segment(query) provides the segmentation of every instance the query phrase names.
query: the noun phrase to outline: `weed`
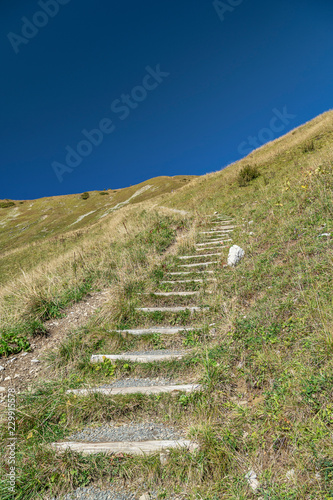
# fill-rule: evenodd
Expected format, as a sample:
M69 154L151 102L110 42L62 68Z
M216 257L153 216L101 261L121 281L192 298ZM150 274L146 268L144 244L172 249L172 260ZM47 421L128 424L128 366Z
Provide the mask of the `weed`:
M33 320L10 327L4 328L0 330L1 337L0 338L0 355L4 356L8 356L11 354L17 354L23 350L27 351L28 349L29 351L30 343L28 339L36 335L42 335L46 333L46 330L43 324L39 321Z
M302 148L302 151L304 154L315 151L315 145L314 140L309 140L311 141L306 142Z
M246 165L240 170L240 171L237 178L238 185L241 187L247 186L250 182L260 176L260 172L256 166Z

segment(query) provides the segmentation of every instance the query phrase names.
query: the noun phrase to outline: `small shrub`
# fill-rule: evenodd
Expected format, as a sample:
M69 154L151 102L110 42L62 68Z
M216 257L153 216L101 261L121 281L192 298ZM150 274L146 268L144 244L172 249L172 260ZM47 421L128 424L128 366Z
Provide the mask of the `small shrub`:
M311 140L304 144L302 151L303 153L307 153L315 151L315 145L313 140Z
M256 166L246 165L240 170L240 171L237 177L237 181L240 187L242 187L246 186L253 180L260 176L260 172Z
M101 195L109 195L109 192L107 191L103 191L98 193Z
M6 208L10 207L15 206L15 203L12 201L6 200L2 202L0 202L0 208Z
M0 332L0 356L8 356L11 354L16 354L24 350L28 350L30 346L29 340L28 339L36 335L46 334L46 330L43 324L40 321L34 320L29 322L24 323L11 327L2 329Z
M84 200L88 199L90 196L88 192L83 192L85 193L81 194L80 198Z

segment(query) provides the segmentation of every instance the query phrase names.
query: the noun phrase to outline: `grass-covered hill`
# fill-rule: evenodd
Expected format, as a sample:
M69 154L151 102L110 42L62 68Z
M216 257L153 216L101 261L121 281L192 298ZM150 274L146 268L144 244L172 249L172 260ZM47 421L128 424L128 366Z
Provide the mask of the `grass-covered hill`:
M43 261L51 259L56 253L63 252L78 244L82 240L84 233L123 207L130 206L177 190L191 181L196 176L179 176L169 177L163 176L154 178L137 185L122 189L97 191L72 195L58 196L25 201L0 200L0 284L20 273L25 272Z
M120 484L139 496L149 490L158 498L204 499L321 500L333 498L333 306L332 300L333 168L333 112L328 112L219 172L196 178L176 190L120 208L99 220L83 218L78 234L67 227L82 215L95 209L106 214L106 197L94 192L88 200L70 197L72 205L89 204L68 215L64 227L35 252L33 239L38 237L35 228L30 239L8 243L8 250L24 257L20 261L21 273L4 270L4 284L0 290L1 346L3 356L18 356L47 331L49 319L65 320L70 308L93 292L108 290L108 301L87 318L86 324L64 336L57 347L44 358L43 367L28 390L23 386L17 398L18 465L16 494L7 493L2 482L1 499L50 498L91 484L109 489ZM107 423L155 422L176 429L200 445L195 453L177 450L165 456L98 455L87 456L76 452L56 453L48 444L64 440L76 430ZM180 268L181 257L194 255L208 222L206 216L216 212L233 219L232 243L222 247L218 263L212 267L216 281L195 282L196 271L189 271L190 282L178 282L177 291L199 292L194 298L157 295L175 290L169 274ZM128 377L169 378L201 384L202 389L194 394L135 395L109 397L96 394L78 397L65 391L98 386ZM182 360L156 363L106 362L96 366L89 361L92 354L175 349L187 349ZM186 327L188 331L167 337L158 333L136 338L116 331L157 325ZM192 316L189 311L144 313L137 307L190 305L194 302L203 309ZM242 246L246 255L237 267L223 267L231 244ZM3 447L8 440L5 413L2 418ZM6 452L1 467L3 476L7 473ZM28 245L28 254L21 253L20 244ZM2 210L22 210L20 205Z

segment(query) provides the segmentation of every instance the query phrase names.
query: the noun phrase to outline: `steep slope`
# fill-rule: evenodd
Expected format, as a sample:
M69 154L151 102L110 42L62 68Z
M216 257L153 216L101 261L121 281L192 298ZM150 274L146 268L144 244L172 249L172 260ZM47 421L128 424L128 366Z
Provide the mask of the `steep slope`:
M77 490L78 499L99 496L138 499L144 492L152 498L213 500L242 498L297 499L333 499L332 399L333 395L332 231L333 211L333 112L326 113L220 172L201 177L175 192L123 208L88 229L85 239L74 243L66 253L52 257L21 279L8 282L1 295L3 352L27 351L46 320L55 320L93 291L108 290L108 302L86 318L86 322L62 338L59 347L41 359L36 382L17 397L19 449L15 498L48 498ZM23 387L15 379L5 380L7 371L14 374L14 365L37 354L33 347L27 355L16 354L3 361L2 385ZM225 266L231 244L242 246L246 254L237 268ZM155 442L153 455L135 455L144 441ZM3 425L4 446L8 443L9 436L4 412ZM13 498L5 489L5 481L1 493L5 499ZM9 471L6 462L0 464L4 476ZM124 448L124 441L131 441L132 448ZM153 354L149 362L141 362Z

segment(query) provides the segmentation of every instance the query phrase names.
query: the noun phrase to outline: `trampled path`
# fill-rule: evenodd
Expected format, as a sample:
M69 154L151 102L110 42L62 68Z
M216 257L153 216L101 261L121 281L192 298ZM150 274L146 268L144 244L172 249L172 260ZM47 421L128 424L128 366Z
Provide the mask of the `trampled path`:
M150 294L141 294L143 301L149 295L150 301L166 300L170 297L173 301L173 307L164 306L140 307L136 309L139 314L152 315L158 312L170 315L190 311L190 325L173 327L154 324L148 328L144 326L135 329L115 330L116 332L134 336L156 334L171 336L183 332L203 329L202 315L209 308L200 306L196 300L202 293L208 293L203 287L205 283L209 283L216 279L214 276L221 254L218 250L225 247L225 243L231 241L230 234L235 226L231 225L232 220L215 214L206 219L207 230L197 232L196 255L178 256L175 270L168 272L159 283L155 292ZM139 441L103 441L99 442L85 441L76 441L71 439L51 445L60 452L67 449L89 454L102 452L109 453L118 453L139 454L154 453L173 448L185 448L194 452L198 447L197 443L184 439L167 440L163 439ZM104 397L141 394L183 393L204 390L199 384L184 384L180 383L162 384L157 382L147 385L125 385L121 387L85 387L66 392L73 393L78 397L84 397L90 394L97 393ZM158 363L168 360L180 361L185 356L190 353L190 349L141 352L127 352L120 354L107 353L91 355L91 363L102 363L108 360L114 361L121 360L139 363ZM199 291L184 292L180 287L191 283L198 283L202 285ZM177 301L190 300L194 303L184 305L184 302L177 305ZM169 292L165 292L163 284L167 284L173 289Z

